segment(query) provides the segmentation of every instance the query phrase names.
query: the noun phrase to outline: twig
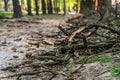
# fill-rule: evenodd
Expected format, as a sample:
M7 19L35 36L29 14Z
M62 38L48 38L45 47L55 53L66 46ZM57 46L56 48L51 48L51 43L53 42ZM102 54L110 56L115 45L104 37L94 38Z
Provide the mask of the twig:
M75 31L68 37L68 41L71 42L73 38L74 38L76 34L81 32L82 31L87 27L84 26L82 27L81 27Z
M64 34L68 36L70 34L64 30L61 26L58 26L58 27Z

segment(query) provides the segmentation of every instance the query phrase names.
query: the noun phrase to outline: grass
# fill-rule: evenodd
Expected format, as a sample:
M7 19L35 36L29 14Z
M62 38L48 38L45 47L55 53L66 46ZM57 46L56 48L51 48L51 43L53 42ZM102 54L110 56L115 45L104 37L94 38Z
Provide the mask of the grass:
M7 11L9 12L0 12L0 15L3 16L8 17L13 15L13 12Z
M101 55L97 55L89 57L88 62L88 63L99 62L103 62L107 63L108 62L112 62L114 57L106 54L99 54ZM85 60L84 61L85 57L85 56L81 59L76 59L78 60L74 61L74 64L80 64L84 62Z
M12 17L13 13L14 12L10 11L5 12L7 11L2 11L1 13L0 11L0 15L7 17ZM27 13L26 11L23 11L23 14L24 16L28 14Z
M1 16L8 17L12 17L13 13L12 11L1 11L0 14ZM22 10L23 16L27 16L27 11L23 11ZM56 14L46 14L48 15L46 16L52 16ZM32 12L34 16L36 13L35 11ZM42 14L42 11L39 11L39 14ZM43 19L46 15L42 15L43 17ZM61 11L59 14L63 14ZM38 17L37 15L36 17Z
M109 55L105 54L99 54L101 55L97 55L89 57L88 62L87 63L100 62L105 62L105 63L109 62L113 62L114 56ZM84 56L80 59L77 59L71 62L70 61L68 65L71 66L78 64L82 64L87 58L88 57Z
M104 54L93 56L91 57L88 62L98 62L96 61L103 62L112 62L114 57L103 53Z
M120 64L116 65L113 66L108 68L108 72L109 70L111 72L113 76L118 77L120 77Z

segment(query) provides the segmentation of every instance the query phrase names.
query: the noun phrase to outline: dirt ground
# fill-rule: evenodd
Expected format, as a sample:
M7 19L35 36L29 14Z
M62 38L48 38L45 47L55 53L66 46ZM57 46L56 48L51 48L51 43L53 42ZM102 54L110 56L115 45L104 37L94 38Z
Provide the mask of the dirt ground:
M1 24L0 31L0 69L2 69L8 66L16 65L19 64L24 61L27 60L25 55L28 53L33 52L37 50L41 51L50 51L55 47L52 42L55 42L56 38L52 38L52 36L58 35L58 34L60 30L55 26L58 25L65 25L65 22L67 18L62 16L55 16L57 17L43 18L38 18L32 19L26 18L16 19L4 20L4 22L2 26ZM78 75L77 74L78 78L73 80L120 80L118 77L118 79L111 76L109 75L112 73L107 72L104 74L99 76L95 76L95 73L100 72L100 73L104 72L104 71L107 66L111 66L111 63L106 63L97 62L93 63L87 64L84 65L84 69L82 72L84 76L82 77L81 77ZM33 76L25 76L20 80L43 80L40 75L35 75ZM14 74L14 71L10 72L11 71L0 70L0 77L3 76L11 74ZM66 77L59 75L52 80L68 80L64 78ZM35 44L30 43L30 39L31 40L35 41L33 40L39 39L39 43L38 45L33 45ZM0 79L1 80L17 80L16 77L11 77L13 78L8 78ZM17 70L17 72L24 71L24 70L29 71L30 69L28 68L26 69ZM73 70L80 65L76 65L71 68L71 71L73 68ZM51 45L45 45L49 43ZM65 69L67 68L63 68L63 72ZM30 22L25 22L28 21L29 21L30 19ZM38 46L39 45L39 48Z
M42 41L46 40L52 40L52 38L48 39L47 38L46 36L51 36L58 35L56 34L60 31L59 30L56 26L56 25L63 24L66 19L62 16L57 16L56 18L40 19L36 20L39 22L37 23L31 22L27 23L23 22L17 22L17 20L30 20L26 18L16 19L7 20L6 22L4 19L4 23L0 28L0 69L4 68L8 66L13 65L20 64L25 58L25 54L28 52L33 51L37 49L42 51L43 50L48 51L53 49L55 47L52 45L47 45L49 46L42 44L42 42L39 44L39 48L36 48L36 45L30 45L28 42L28 40L32 38L32 39L36 38L34 39L38 38ZM9 72L2 71L0 70L0 77L3 74L8 74ZM31 79L24 79L27 80L33 80ZM8 79L9 80L15 80L13 79ZM6 79L4 79L4 80L8 80Z

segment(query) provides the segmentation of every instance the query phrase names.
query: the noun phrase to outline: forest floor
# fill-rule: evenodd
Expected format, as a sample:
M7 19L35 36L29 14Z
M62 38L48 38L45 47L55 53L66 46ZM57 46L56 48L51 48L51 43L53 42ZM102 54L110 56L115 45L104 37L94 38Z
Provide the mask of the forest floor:
M39 56L41 54L45 52L53 51L57 46L56 46L53 44L57 41L55 40L60 40L62 39L58 37L60 31L57 26L60 25L64 25L64 27L66 27L66 23L64 22L68 19L68 15L67 17L63 17L62 15L57 16L53 16L41 18L26 18L26 17L18 19L9 19L1 21L4 23L0 26L0 80L52 80L50 79L55 80L120 80L120 78L118 77L113 77L111 72L108 71L108 68L112 66L117 64L118 66L120 59L120 49L116 50L116 53L110 53L104 54L106 53L100 54L99 58L98 56L92 57L89 62L84 64L82 68L75 73L71 75L70 73L74 72L74 71L82 65L79 62L81 60L77 59L78 62L75 63L74 62L71 58L69 64L65 65L57 66L52 66L52 69L57 75L53 77L51 73L47 72L39 73L34 75L30 75L32 74L31 72L42 69L43 68L33 68L29 67L31 63L42 63L45 61L34 59L29 59L29 55L35 56ZM14 74L23 73L25 72L28 73L30 72L31 74L22 74L22 76L16 75ZM83 54L82 58L86 57ZM66 74L69 74L69 76L66 76ZM93 57L94 58L96 59L94 61ZM24 65L21 64L25 63L24 64ZM70 77L70 79L67 78ZM53 78L50 77L52 76Z

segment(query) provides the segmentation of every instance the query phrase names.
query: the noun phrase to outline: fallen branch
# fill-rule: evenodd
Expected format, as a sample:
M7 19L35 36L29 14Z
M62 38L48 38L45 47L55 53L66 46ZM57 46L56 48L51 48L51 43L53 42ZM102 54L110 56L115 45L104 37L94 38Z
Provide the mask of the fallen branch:
M43 64L45 65L49 65L53 64L51 65L56 64L61 64L68 61L71 56L70 57L70 53L69 55L67 54L65 55L63 56L65 57L57 56L59 57L51 56L35 56L31 57L34 59L43 60L53 60L55 62L49 62ZM69 52L69 51L68 50L68 52Z
M115 43L116 45L116 41L105 41L101 42L95 42L97 43L93 42L95 43L90 43L87 45L87 49L90 49L94 51L103 50L105 50L111 48ZM74 50L84 50L85 49L84 44L78 44L74 45L73 51ZM65 46L61 49L61 50L65 51L70 49L72 47L68 45L67 45Z
M95 33L95 35L106 38L107 39L111 37L109 36L105 36L98 33Z
M118 31L109 27L103 25L93 24L89 26L96 27L100 27L107 30L111 31L112 33L116 33L116 34L120 35L120 31Z
M66 31L60 26L58 26L58 27L66 36L71 35Z
M71 42L73 38L74 38L77 33L79 33L85 29L85 26L81 27L75 31L68 37L68 41Z

